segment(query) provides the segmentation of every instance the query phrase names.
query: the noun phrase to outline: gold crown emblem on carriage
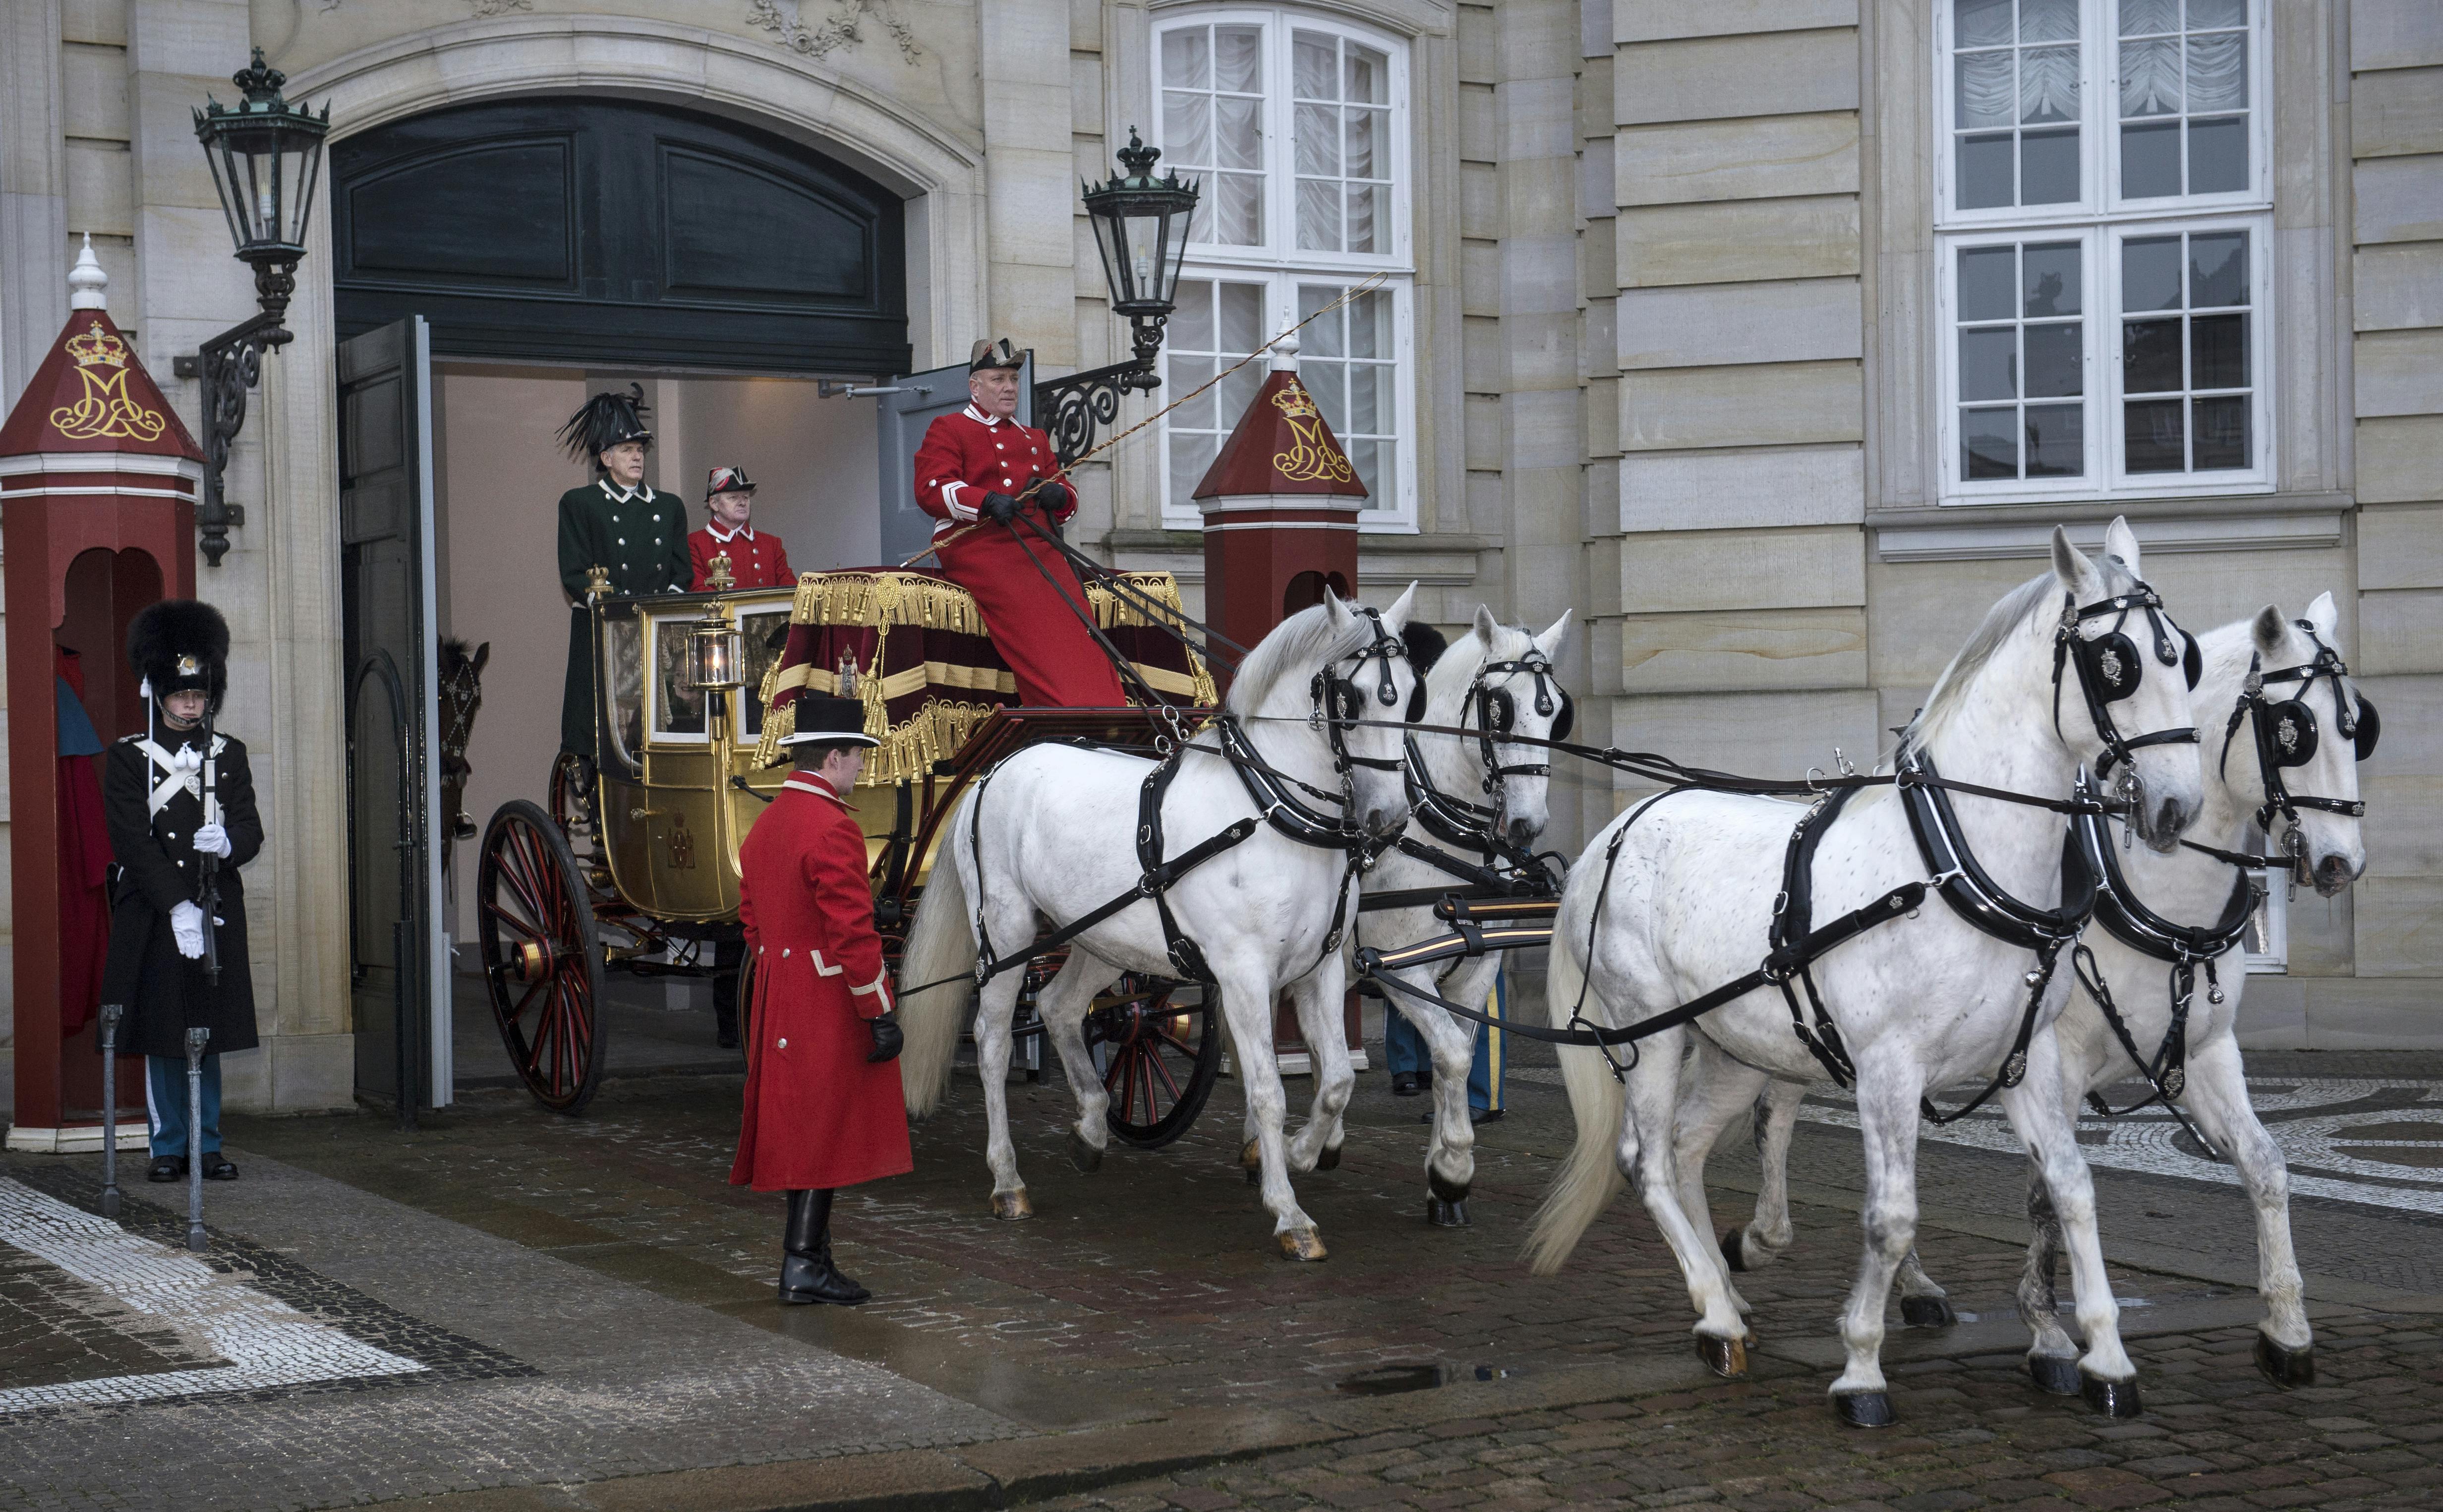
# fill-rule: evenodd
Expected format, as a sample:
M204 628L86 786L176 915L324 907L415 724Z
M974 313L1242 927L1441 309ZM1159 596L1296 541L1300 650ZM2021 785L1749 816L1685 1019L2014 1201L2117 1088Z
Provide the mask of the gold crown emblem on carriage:
M129 359L129 351L123 341L96 325L69 339L64 345L80 367L102 365L124 368Z

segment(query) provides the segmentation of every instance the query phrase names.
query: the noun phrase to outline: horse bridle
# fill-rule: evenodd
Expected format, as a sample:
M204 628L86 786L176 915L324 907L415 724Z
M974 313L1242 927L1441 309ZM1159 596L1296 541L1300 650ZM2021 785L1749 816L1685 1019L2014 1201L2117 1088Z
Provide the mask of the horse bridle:
M2061 733L2060 706L2065 665L2074 669L2080 691L2105 752L2096 765L2098 781L2108 780L2116 765L2124 768L2120 786L2126 790L2134 782L2133 760L2136 750L2154 745L2201 742L2195 726L2169 728L2127 738L2119 731L2107 706L2134 695L2142 682L2143 665L2124 627L2132 611L2143 610L2152 632L2154 656L2163 666L2180 668L2191 691L2202 675L2201 655L2194 638L2172 622L2156 590L2141 581L2132 590L2083 607L2066 592L2055 635L2052 673L2052 711L2057 735ZM2114 616L2111 628L2093 637L2082 633L2087 621Z
M2306 700L2319 677L2331 680L2335 700L2337 733L2355 741L2357 760L2364 761L2374 753L2381 726L2375 707L2346 684L2348 667L2306 620L2295 622L2316 646L2316 655L2309 662L2270 672L2261 670L2262 653L2252 653L2250 671L2227 725L2218 769L2227 771L2231 744L2243 718L2250 721L2266 798L2255 816L2256 825L2269 836L2276 813L2287 821L2283 843L2297 872L2304 869L2304 841L2297 831L2298 810L2302 808L2361 819L2366 811L2364 802L2293 793L2280 774L2284 768L2300 765L2313 758L2319 741L2318 722ZM2273 702L2265 698L2266 684L2293 682L2301 683L2297 698Z
M1347 799L1353 803L1354 792L1350 780L1352 768L1360 766L1387 772L1403 770L1405 763L1400 757L1377 758L1353 755L1347 747L1346 728L1361 720L1365 698L1355 684L1368 660L1379 660L1379 681L1373 696L1386 709L1401 704L1391 668L1392 659L1407 659L1406 644L1401 636L1388 631L1377 610L1362 605L1354 607L1372 624L1372 643L1353 654L1354 664L1349 676L1339 675L1336 661L1319 670L1310 681L1312 708L1309 724L1325 728Z
M1511 776L1550 776L1550 762L1503 765L1499 758L1496 737L1511 733L1516 719L1515 698L1506 687L1488 686L1496 673L1505 683L1515 675L1531 675L1534 682L1534 709L1537 715L1557 716L1548 738L1566 741L1573 723L1574 704L1569 692L1558 684L1557 672L1540 647L1531 646L1524 655L1512 660L1481 663L1472 680L1460 717L1463 728L1473 716L1479 729L1479 743L1485 770L1482 791L1491 794L1501 781Z

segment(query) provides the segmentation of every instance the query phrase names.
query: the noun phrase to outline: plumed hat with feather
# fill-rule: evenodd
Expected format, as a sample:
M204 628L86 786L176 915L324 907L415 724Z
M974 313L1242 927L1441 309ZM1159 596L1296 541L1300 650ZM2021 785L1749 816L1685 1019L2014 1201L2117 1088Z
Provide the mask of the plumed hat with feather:
M220 706L227 687L226 660L230 643L229 625L219 611L201 600L174 599L156 601L140 611L130 624L127 639L128 661L156 699L184 690L203 690L214 710Z
M558 434L573 460L597 460L602 452L624 442L636 441L650 445L654 437L644 422L648 409L640 383L632 383L628 395L608 391L593 395L565 423Z

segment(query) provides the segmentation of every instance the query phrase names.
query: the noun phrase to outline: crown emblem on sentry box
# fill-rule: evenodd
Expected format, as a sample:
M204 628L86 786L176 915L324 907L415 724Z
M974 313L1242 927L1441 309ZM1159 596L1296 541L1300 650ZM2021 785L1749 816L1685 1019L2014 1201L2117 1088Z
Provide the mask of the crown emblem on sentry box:
M1295 378L1292 377L1273 396L1272 401L1286 416L1296 418L1319 418L1320 412L1313 396Z
M68 340L64 345L80 367L102 365L124 368L129 359L128 347L120 339L96 325Z

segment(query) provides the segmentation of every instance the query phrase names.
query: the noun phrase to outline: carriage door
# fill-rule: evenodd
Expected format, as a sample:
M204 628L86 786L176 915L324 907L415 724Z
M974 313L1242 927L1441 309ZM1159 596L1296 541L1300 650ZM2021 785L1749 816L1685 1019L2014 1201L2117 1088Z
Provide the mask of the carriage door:
M898 378L886 386L849 392L878 396L881 521L881 551L885 563L901 562L926 549L936 522L914 503L914 456L933 417L959 410L968 399L966 365L961 363ZM1020 372L1019 422L1032 425L1033 361L1031 350Z
M340 343L338 406L349 765L349 852L351 972L357 1088L408 1105L437 1106L452 1100L449 940L440 931L438 759L434 750L436 666L430 334L423 317L411 316Z

